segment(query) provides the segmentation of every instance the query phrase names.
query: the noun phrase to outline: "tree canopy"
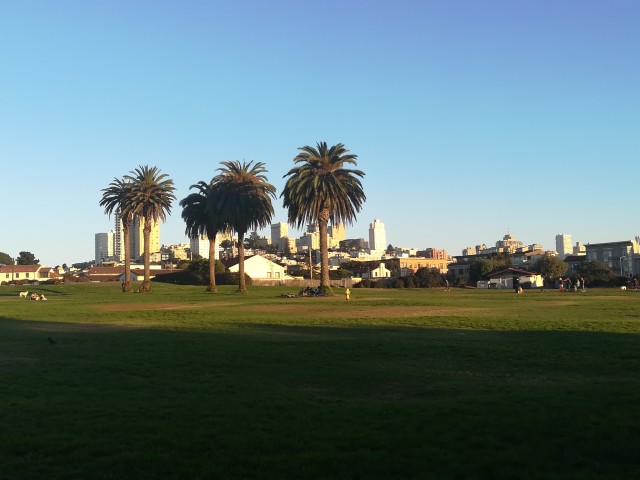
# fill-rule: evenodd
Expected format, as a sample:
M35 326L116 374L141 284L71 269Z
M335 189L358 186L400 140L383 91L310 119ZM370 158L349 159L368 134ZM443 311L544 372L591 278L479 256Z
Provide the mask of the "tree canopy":
M142 220L143 224L144 248L144 279L140 288L140 292L150 292L150 236L152 225L161 221L165 221L168 213L170 213L172 203L176 198L174 194L175 188L172 180L158 168L142 165L124 177L124 181L130 182L129 204L134 216Z
M244 271L244 239L247 232L252 229L262 228L269 225L274 212L271 199L275 197L275 187L269 183L265 174L267 171L263 162L255 162L224 161L218 171L220 172L212 181L220 187L220 204L219 209L225 229L234 231L238 234L239 285L238 292L246 293L246 285Z
M321 259L321 277L320 288L329 292L328 241L327 234L329 220L332 225L341 224L352 224L366 199L360 179L366 175L360 170L345 168L345 165L357 165L357 155L351 153L340 143L329 148L326 142L317 142L316 147L306 146L299 148L299 152L293 160L296 166L283 176L288 179L281 194L284 208L288 208L288 222L299 227L303 225L317 223L319 227Z
M612 276L612 272L610 268L605 264L601 262L597 261L588 261L580 265L578 269L578 273L590 282L599 281L605 282L609 280Z
M19 265L35 265L39 264L39 259L36 259L33 253L26 251L21 251L18 256L16 260L16 264Z
M4 252L0 252L0 264L5 265L13 265L15 262L13 258L8 254Z
M538 272L547 280L557 279L562 276L567 272L569 265L558 257L553 255L545 255L534 263L533 269Z
M181 215L186 224L185 233L189 238L196 238L202 235L206 236L209 242L209 258L214 260L216 251L216 235L225 228L223 222L222 213L218 209L221 201L220 196L220 188L212 179L209 183L201 181L189 188L197 190L180 201L180 205L183 209ZM214 262L209 262L208 286L207 290L211 292L217 292Z
M131 183L124 179L114 178L107 188L102 189L103 194L99 203L104 209L105 213L110 217L112 213L118 215L122 227L125 268L125 276L123 292L132 292L131 277L131 265L130 226L134 216L131 199Z

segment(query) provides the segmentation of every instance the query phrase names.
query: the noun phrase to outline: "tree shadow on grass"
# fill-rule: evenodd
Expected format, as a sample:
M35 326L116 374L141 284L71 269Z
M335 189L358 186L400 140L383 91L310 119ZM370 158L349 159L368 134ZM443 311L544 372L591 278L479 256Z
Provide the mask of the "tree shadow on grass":
M0 411L12 413L4 418L0 440L0 462L9 478L375 478L639 478L640 464L634 448L640 440L638 405L640 401L640 360L637 335L583 332L523 331L468 331L414 328L337 328L253 324L226 331L135 329L120 326L12 320L0 317L0 373L5 394L0 397Z

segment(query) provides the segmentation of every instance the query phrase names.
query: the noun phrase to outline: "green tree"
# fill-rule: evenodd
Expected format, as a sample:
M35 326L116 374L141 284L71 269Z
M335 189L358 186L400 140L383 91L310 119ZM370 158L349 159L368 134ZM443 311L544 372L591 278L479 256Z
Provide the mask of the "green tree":
M19 265L35 265L39 263L39 259L36 259L34 255L30 252L26 251L21 251L18 256L16 260L16 264Z
M220 202L222 218L222 222L228 230L236 231L238 238L239 282L238 292L246 294L246 282L244 270L244 261L245 253L244 238L248 230L269 226L274 211L271 199L275 197L275 187L268 182L265 174L267 171L262 162L255 162L224 161L218 171L220 172L213 180L221 189Z
M547 254L535 262L533 269L544 277L546 281L551 281L560 277L563 276L569 267L567 263L560 259L559 257Z
M443 286L444 282L442 276L437 269L433 268L423 267L417 270L414 277L415 277L414 282L415 281L418 287L425 288L431 288Z
M472 284L480 280L488 278L486 277L495 270L495 264L491 259L487 258L480 258L472 262L469 268L469 279Z
M150 236L152 225L165 220L168 213L170 213L172 203L175 199L173 181L156 167L150 167L145 165L137 168L125 176L125 180L131 183L131 208L134 216L140 219L143 223L144 251L144 279L139 292L150 292Z
M0 252L0 264L5 265L14 265L15 261L14 260L11 256L4 252Z
M246 246L248 248L252 249L256 249L260 248L260 238L257 231L256 232L255 230L250 233L249 237L245 240Z
M360 179L365 175L363 171L344 168L345 164L357 165L357 155L349 154L347 149L340 143L329 148L325 142L319 142L316 147L306 146L299 148L300 153L292 160L297 166L291 169L283 178L289 177L282 192L283 206L288 209L288 220L290 224L295 224L298 228L306 224L318 223L319 227L321 258L321 272L320 289L330 293L328 257L328 223L337 224L351 224L366 199Z
M130 227L133 220L133 211L131 207L131 183L123 179L114 178L107 188L102 190L103 194L101 199L99 205L104 208L105 213L110 217L113 212L119 216L122 227L124 250L125 274L125 280L123 292L132 292L131 277L131 258L130 235Z
M197 190L180 201L180 205L183 209L181 215L186 225L185 233L190 238L195 238L205 234L209 242L209 283L206 290L213 293L217 292L217 288L215 277L216 236L224 228L219 208L220 204L220 190L218 185L212 181L208 183L203 181L196 183L189 188Z
M610 268L605 264L601 262L597 261L588 261L581 264L578 268L578 273L586 280L591 283L594 282L607 282L611 278L613 274Z

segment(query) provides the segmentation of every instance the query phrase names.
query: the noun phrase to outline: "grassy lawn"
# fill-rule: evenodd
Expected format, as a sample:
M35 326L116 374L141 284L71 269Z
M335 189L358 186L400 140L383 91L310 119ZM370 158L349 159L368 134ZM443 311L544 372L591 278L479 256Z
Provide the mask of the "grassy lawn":
M218 295L205 294L204 288L152 284L153 293L122 295L117 284L33 287L50 298L46 303L20 299L17 287L0 287L0 479L210 479L214 478L371 479L640 479L640 292L609 290L570 293L529 291L517 298L511 291L353 289L350 304L340 295L328 298L281 298L279 294L296 289L251 287L248 296L237 295L232 287L223 287Z

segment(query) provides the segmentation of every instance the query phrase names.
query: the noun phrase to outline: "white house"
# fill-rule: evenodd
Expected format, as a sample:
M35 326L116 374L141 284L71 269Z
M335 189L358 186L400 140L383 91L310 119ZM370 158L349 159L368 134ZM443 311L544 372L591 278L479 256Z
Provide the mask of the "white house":
M510 289L514 288L514 279L518 279L520 287L527 288L539 288L543 287L543 277L537 273L514 268L509 268L489 275L490 281L489 279L490 288L506 288ZM481 286L479 281L477 286L480 288L484 286L486 287L486 281Z
M254 280L270 280L283 281L291 278L286 275L286 267L259 255L255 255L245 259L244 265L246 274ZM239 261L236 257L228 267L229 272L239 272Z
M380 278L391 278L391 271L387 269L385 263L380 263L379 267L376 268L364 273L363 278L375 279Z
M40 265L7 265L3 266L0 266L0 282L10 283L13 282L39 282L59 278L60 276L56 270L49 267L43 267Z

